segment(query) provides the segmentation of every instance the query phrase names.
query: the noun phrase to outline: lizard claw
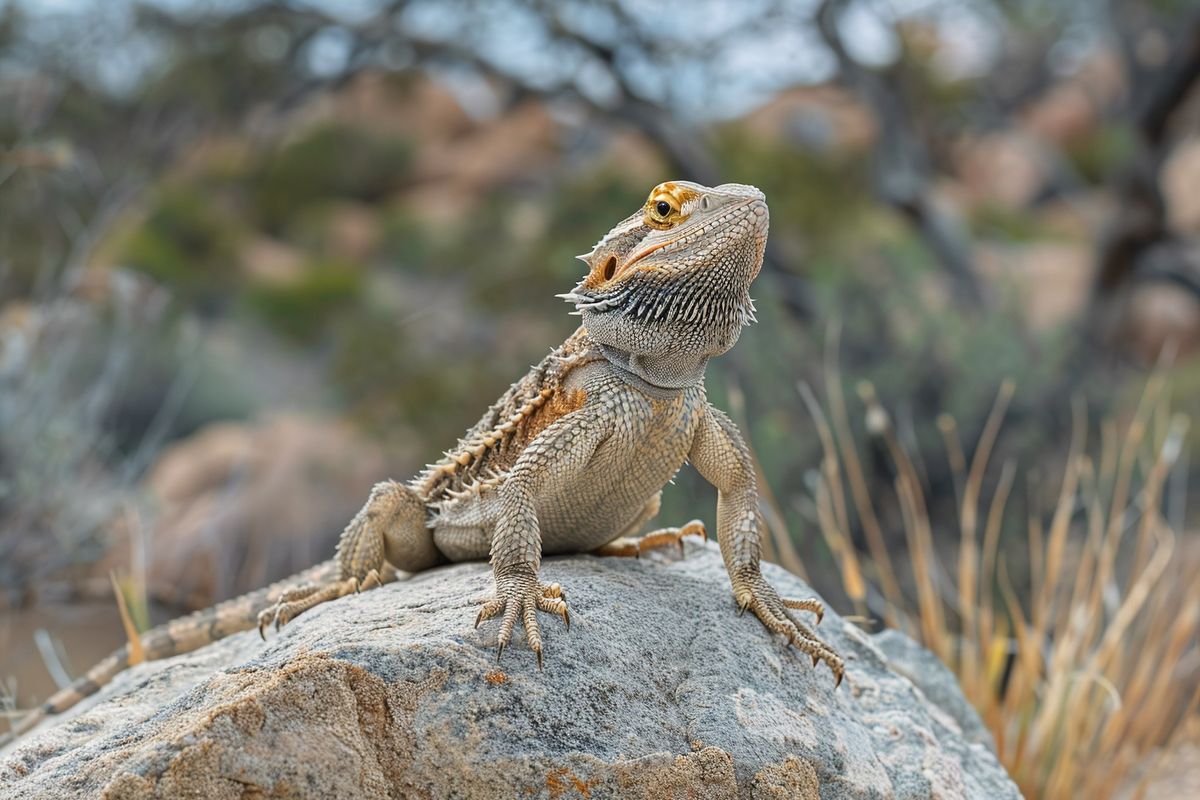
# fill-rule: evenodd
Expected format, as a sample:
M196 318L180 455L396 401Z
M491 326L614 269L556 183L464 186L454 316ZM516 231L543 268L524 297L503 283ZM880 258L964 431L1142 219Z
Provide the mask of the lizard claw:
M381 585L382 581L377 571L372 568L361 581L355 576L321 585L315 584L306 584L285 590L272 605L260 613L257 619L260 636L265 640L265 630L268 625L273 626L276 632L293 619L305 611L317 605L349 594L367 590Z
M824 608L822 603L814 598L798 600L784 599L757 572L736 582L735 591L740 611L750 608L770 631L785 636L789 643L810 656L814 667L823 660L836 677L835 687L840 686L845 670L844 662L832 648L818 637L808 626L792 613L790 609L805 610L817 615L818 623L823 617Z
M561 617L568 631L570 624L569 614L561 587L558 583L544 584L538 582L536 572L530 567L522 567L497 576L495 595L485 601L476 618L476 628L484 621L501 614L497 653L498 662L510 642L519 621L522 625L530 648L537 657L539 671L543 668L544 662L541 633L537 620L537 611L553 613Z
M356 594L375 588L383 584L377 569L371 569L361 580L353 579L355 582L354 586Z

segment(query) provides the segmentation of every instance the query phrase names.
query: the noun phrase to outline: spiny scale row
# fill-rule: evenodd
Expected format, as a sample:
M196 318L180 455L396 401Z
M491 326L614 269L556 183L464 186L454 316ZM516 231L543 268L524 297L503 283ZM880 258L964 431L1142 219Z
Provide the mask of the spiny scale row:
M506 444L516 433L521 425L546 403L555 392L554 388L543 388L501 424L487 432L461 443L458 452L447 451L442 461L428 467L421 481L422 493L433 501L435 493L457 500L475 494L485 486L496 485L501 476L495 473L485 477L470 474L470 468L480 465L486 454ZM444 485L457 478L464 489L460 491L452 490Z

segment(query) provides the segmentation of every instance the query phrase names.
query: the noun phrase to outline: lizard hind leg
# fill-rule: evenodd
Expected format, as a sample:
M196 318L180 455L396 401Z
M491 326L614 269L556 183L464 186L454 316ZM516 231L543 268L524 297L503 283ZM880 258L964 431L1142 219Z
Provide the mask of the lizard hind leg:
M300 614L319 604L350 594L376 587L385 582L377 570L372 569L363 580L353 577L335 580L325 584L304 584L284 591L273 605L258 614L258 629L260 634L265 640L265 630L268 625L273 625L276 631ZM395 576L391 570L386 570L390 578Z
M444 555L437 549L432 530L427 526L428 512L425 502L415 490L396 481L386 481L375 485L365 506L350 524L339 543L338 556L343 568L344 577L353 576L363 580L371 570L382 571L383 561L404 572L419 572L445 562Z
M385 481L375 485L365 505L348 524L339 541L337 552L338 577L323 583L298 585L282 593L274 604L259 614L257 625L262 635L269 624L278 629L300 614L323 603L394 580L396 569L415 572L434 566L444 560L434 543L432 533L426 526L426 506L415 491L396 481Z
M677 546L682 554L684 550L684 538L690 535L697 536L702 540L707 540L707 533L704 523L699 520L692 520L679 527L668 527L649 532L639 537L633 536L621 536L593 551L593 555L637 558L648 551L669 546Z
M658 514L661 506L661 490L649 500L634 520L611 541L592 551L595 556L638 557L642 554L656 548L677 545L682 553L684 549L684 536L695 535L707 540L707 534L704 524L699 520L692 520L679 527L665 527L637 537L637 532Z

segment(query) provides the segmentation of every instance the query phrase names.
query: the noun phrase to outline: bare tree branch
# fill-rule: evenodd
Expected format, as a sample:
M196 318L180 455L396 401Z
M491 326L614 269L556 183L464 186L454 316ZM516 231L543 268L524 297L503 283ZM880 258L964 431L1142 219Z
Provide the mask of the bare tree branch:
M1135 276L1148 253L1155 252L1153 273L1160 275L1171 270L1165 267L1163 252L1183 252L1176 248L1161 249L1172 238L1166 223L1167 208L1159 186L1159 172L1170 151L1169 127L1175 113L1200 85L1200 10L1194 10L1182 20L1164 67L1153 71L1143 70L1137 62L1135 45L1127 43L1123 46L1132 83L1130 94L1135 105L1134 122L1138 137L1137 151L1114 180L1119 212L1099 245L1098 264L1089 313L1089 327L1095 334L1110 326L1111 298ZM1188 288L1194 282L1186 278L1187 269L1181 263L1175 283ZM1141 34L1140 30L1124 32L1123 40ZM1111 13L1120 13L1120 8L1112 8Z
M938 205L932 192L929 156L908 107L903 88L884 74L866 68L848 53L838 28L839 18L847 5L845 0L823 0L817 12L817 26L823 40L837 58L842 79L865 101L875 114L879 129L874 162L877 192L882 200L902 213L915 225L928 246L950 277L958 299L973 306L981 305L983 300L970 253L970 240L961 222Z

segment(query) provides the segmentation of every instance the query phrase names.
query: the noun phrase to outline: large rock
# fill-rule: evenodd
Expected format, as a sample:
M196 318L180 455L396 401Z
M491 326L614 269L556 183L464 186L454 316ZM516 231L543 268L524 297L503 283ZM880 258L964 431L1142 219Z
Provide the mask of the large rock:
M572 628L544 614L546 670L538 672L532 655L520 641L495 661L496 623L473 630L473 601L491 588L489 568L481 563L449 566L312 610L264 644L250 631L190 654L130 669L71 718L34 733L0 756L0 795L27 798L255 797L660 798L1017 798L1020 793L978 735L978 721L954 688L945 711L896 671L869 636L830 612L819 630L847 659L847 680L836 690L829 670L788 649L751 616L737 617L718 550L712 543L673 563L584 557L547 559L543 577L563 583L572 609ZM811 595L802 581L769 565L768 576L787 596ZM903 648L908 666L917 662L912 646ZM967 717L970 736L954 720Z

